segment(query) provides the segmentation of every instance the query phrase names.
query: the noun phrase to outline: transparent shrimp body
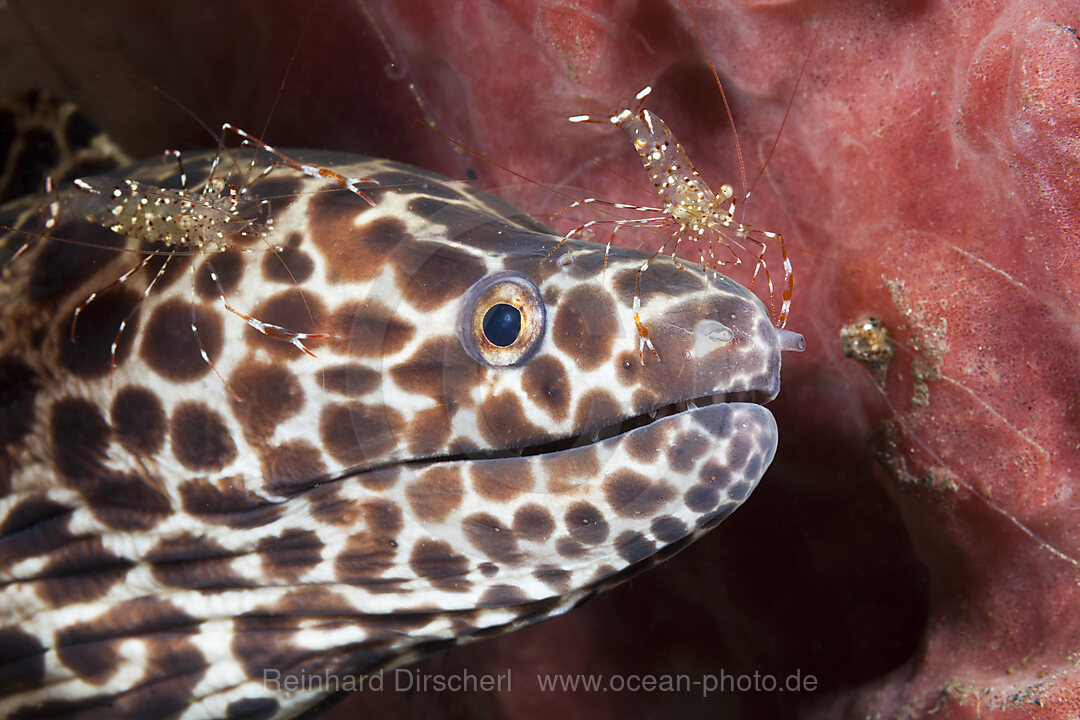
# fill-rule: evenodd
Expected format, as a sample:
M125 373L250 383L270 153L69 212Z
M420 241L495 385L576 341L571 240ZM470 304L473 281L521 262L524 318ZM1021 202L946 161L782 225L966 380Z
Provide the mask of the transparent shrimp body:
M219 178L212 178L201 192L194 193L187 190L156 187L133 180L104 177L87 177L74 180L71 193L64 212L121 234L151 243L160 243L167 247L179 247L224 249L227 236L244 229L250 220L237 220L239 201L237 193L224 193L224 182Z
M664 211L688 229L701 234L706 228L729 227L733 225L735 205L732 201L726 209L723 204L730 201L734 191L730 184L721 185L719 196L713 192L694 167L687 154L663 120L646 108L636 113L624 108L619 114L612 116L611 121L623 129L630 138L643 163L644 167L664 204Z
M741 250L751 255L755 264L750 286L751 290L760 270L764 269L770 300L774 297L771 274L764 258L769 242L778 241L783 260L785 279L781 308L776 320L777 327L784 328L789 313L793 284L793 275L782 236L777 233L752 228L736 220L736 205L734 188L725 182L715 193L699 174L682 146L663 120L653 112L640 108L640 102L651 93L651 88L647 87L638 93L639 109L622 108L607 119L622 129L630 139L663 204L662 213L679 224L672 249L672 254L686 234L694 240L705 238L710 241L708 259L702 251L702 264L706 266L739 265L743 261L736 251ZM721 257L716 256L710 243L716 239L726 253ZM584 121L588 116L577 116L571 121ZM652 220L646 220L641 224L652 224Z

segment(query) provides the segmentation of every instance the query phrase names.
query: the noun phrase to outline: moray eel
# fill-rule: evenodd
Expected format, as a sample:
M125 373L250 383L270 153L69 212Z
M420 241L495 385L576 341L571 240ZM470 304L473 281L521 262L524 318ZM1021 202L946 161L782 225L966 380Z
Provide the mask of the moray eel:
M144 291L167 255L156 256L124 282L115 282L153 247L63 212L80 204L63 194L51 236L9 236L5 252L30 237L28 250L5 264L0 299L0 715L16 718L289 718L331 701L323 687L284 692L275 679L364 674L413 661L434 651L548 618L670 555L724 519L749 495L774 456L778 428L763 404L778 393L782 350L801 350L801 336L774 328L760 300L733 281L689 263L655 262L641 277L641 317L661 357L640 359L631 303L636 272L647 254L603 246L570 240L548 257L559 238L510 206L456 182L387 161L297 150L303 162L377 180L371 207L356 195L283 167L243 187L247 217L214 253L179 245L150 293ZM177 165L155 161L117 175L152 187L179 188ZM303 341L314 357L244 320L238 312L278 330L327 336ZM210 154L185 157L192 189L207 177ZM42 223L42 213L13 208L2 221ZM229 180L238 184L247 161L240 158Z

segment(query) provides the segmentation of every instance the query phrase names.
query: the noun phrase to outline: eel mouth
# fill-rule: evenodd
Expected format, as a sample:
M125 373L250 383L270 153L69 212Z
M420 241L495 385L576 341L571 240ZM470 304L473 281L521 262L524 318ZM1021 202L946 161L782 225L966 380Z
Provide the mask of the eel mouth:
M425 467L439 463L451 463L485 461L512 461L579 451L594 446L621 442L631 433L647 433L666 423L691 416L698 420L703 429L715 429L725 424L731 417L749 410L756 424L767 426L767 431L775 436L775 421L764 403L773 398L768 392L753 390L733 392L718 392L663 404L644 412L589 429L577 434L519 447L469 451L393 461L379 465L360 468L349 468L337 473L329 473L310 480L311 485L370 475L405 467Z
M631 416L566 437L517 448L496 449L430 459L426 461L482 460L530 457L540 455L550 455L601 443L680 414L700 412L713 406L743 404L762 405L770 398L767 392L753 390L736 392L718 392L660 405L639 414Z

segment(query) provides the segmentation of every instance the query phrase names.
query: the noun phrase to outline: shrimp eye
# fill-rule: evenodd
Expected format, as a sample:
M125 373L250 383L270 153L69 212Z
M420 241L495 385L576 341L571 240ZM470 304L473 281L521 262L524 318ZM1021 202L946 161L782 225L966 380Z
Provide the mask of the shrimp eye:
M466 292L462 308L459 327L459 334L463 347L470 356L483 363L495 367L519 365L527 360L539 345L544 333L546 312L538 290L530 280L516 273L504 272L481 279Z

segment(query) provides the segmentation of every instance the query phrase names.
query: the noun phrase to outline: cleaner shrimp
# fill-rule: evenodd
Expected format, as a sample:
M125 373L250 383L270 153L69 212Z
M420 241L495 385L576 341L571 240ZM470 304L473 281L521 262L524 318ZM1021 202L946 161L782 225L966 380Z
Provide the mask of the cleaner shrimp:
M677 265L676 253L683 240L707 242L706 248L699 247L699 259L706 273L731 265L742 265L744 255L749 256L754 268L748 287L752 291L762 270L767 286L770 308L776 328L785 328L789 316L794 286L794 273L782 233L754 228L743 221L744 207L752 192L752 185L739 197L731 183L723 183L715 192L703 179L684 148L664 120L643 105L654 88L648 85L635 95L636 106L619 108L602 118L584 114L568 117L570 123L611 123L623 130L635 149L662 205L658 207L614 202L593 197L576 201L555 216L586 205L601 205L616 209L646 213L644 217L588 220L564 234L564 241L598 225L613 225L607 244L609 250L619 229L625 227L668 229L674 230L637 272L634 299L635 323L640 337L642 361L645 346L659 357L638 314L640 306L640 278L656 257L667 253ZM781 254L784 276L780 310L776 312L775 291L766 253L771 243L777 244ZM715 65L708 59L733 132L742 186L746 187L744 162L733 118ZM765 162L766 166L779 140L795 95L793 91L779 131ZM817 40L816 34L796 81L796 90ZM689 6L683 1L700 39L701 35ZM702 47L709 52L702 38Z
M107 285L93 291L72 311L70 337L75 343L79 318L101 295L122 286L157 257L163 257L138 299L120 321L109 349L110 381L115 370L117 351L122 335L142 302L151 294L176 256L223 252L255 239L265 243L274 225L269 212L270 199L256 199L248 189L280 165L347 188L371 205L373 201L359 189L359 183L374 182L367 178L347 178L329 170L301 164L246 132L227 123L222 127L222 142L199 189L190 189L181 153L176 150L164 151L164 159L174 158L179 170L180 188L163 187L129 178L91 176L75 179L63 200L46 177L45 190L52 200L46 205L43 225L46 233L67 220L87 221L148 246L142 259ZM224 153L224 132L231 131L241 137L244 144L273 155L274 161L265 165L252 179L237 186L218 173ZM229 301L218 272L208 258L206 271L224 308L264 335L287 342L313 358L314 354L302 341L328 338L327 332L302 333L262 320L236 309ZM201 339L193 306L190 327L202 359L227 386ZM247 175L254 174L256 160L253 153ZM11 258L15 261L27 248L26 242ZM193 267L191 283L195 293L195 273Z

